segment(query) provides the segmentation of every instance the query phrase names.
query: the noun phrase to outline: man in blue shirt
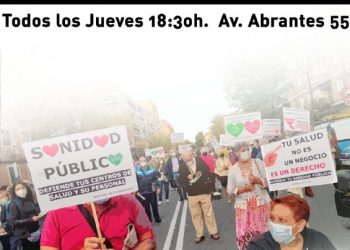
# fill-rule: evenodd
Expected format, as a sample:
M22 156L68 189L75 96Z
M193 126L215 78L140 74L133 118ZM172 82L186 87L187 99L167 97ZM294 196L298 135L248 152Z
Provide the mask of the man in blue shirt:
M157 198L157 192L159 193L160 189L159 188L158 178L157 174L154 170L150 169L145 157L139 157L140 167L136 169L136 173L139 191L137 193L137 198L145 209L145 211L150 221L152 222L152 215L151 211L150 206L152 207L153 216L156 223L160 223L161 221L158 211Z

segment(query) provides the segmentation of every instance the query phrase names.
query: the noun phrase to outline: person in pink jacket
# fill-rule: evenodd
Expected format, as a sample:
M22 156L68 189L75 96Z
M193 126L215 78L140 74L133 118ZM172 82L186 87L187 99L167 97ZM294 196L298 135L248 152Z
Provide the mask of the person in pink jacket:
M210 171L210 173L215 173L215 153L212 151L209 155L207 151L203 151L201 158L209 167Z

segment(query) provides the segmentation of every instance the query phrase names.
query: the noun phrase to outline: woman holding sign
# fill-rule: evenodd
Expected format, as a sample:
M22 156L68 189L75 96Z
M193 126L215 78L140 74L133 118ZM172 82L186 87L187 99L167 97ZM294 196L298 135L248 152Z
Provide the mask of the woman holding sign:
M264 167L262 162L258 159L252 159L248 143L244 142L236 143L234 150L239 160L234 166L229 169L227 189L228 193L235 195L236 199L235 198L236 232L236 237L237 245L239 250L245 250L251 239L255 236L267 231L267 224L269 216L269 204L271 200L266 189L267 185Z

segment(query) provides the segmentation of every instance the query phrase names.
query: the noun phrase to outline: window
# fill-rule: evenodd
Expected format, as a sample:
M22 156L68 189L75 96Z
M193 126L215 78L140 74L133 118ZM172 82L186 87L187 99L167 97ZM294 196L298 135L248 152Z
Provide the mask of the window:
M19 179L20 181L20 176L18 167L16 163L14 163L10 165L7 165L8 169L8 173L9 173L10 180L12 184L18 181Z
M11 144L10 131L8 130L3 130L5 129L1 130L2 144L2 145L6 146L10 146Z

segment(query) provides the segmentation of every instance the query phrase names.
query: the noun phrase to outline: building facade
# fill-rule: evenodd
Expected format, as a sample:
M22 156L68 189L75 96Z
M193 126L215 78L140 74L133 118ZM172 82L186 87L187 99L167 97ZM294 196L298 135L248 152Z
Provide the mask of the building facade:
M340 50L328 50L318 54L302 62L296 63L291 63L288 68L288 78L283 84L288 86L288 90L287 97L288 103L291 107L308 109L312 108L313 119L314 125L328 121L344 118L350 116L350 53L346 53L343 48Z

